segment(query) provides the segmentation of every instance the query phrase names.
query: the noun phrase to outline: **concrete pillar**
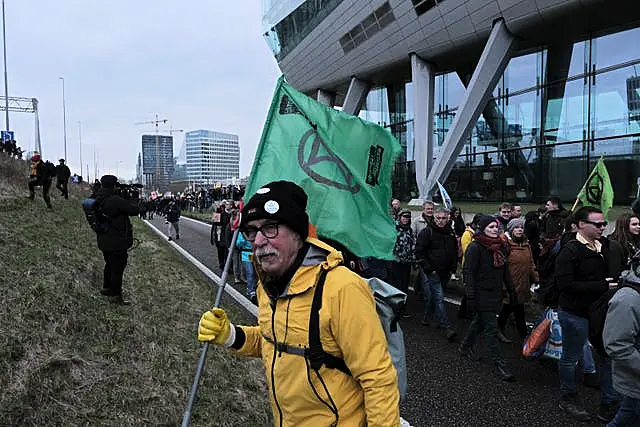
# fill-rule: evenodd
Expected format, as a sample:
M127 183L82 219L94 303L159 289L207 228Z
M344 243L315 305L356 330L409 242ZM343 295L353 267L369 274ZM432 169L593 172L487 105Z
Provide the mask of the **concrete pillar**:
M316 100L322 104L326 105L327 106L332 107L335 105L335 101L336 97L335 93L321 89L317 89L317 91Z
M478 63L474 71L457 114L445 138L441 153L434 163L427 177L427 191L432 192L437 181L444 183L457 159L466 139L470 135L471 131L491 96L491 92L498 82L506 67L516 44L516 39L507 29L503 20L499 20L495 23Z
M370 83L366 82L355 77L352 77L343 105L343 111L353 115L358 115L365 101L371 86Z
M414 136L414 156L416 172L416 181L419 192L419 199L425 199L429 194L429 189L427 186L427 176L433 165L433 143L435 78L435 74L431 65L414 53L410 55L411 63L413 88Z

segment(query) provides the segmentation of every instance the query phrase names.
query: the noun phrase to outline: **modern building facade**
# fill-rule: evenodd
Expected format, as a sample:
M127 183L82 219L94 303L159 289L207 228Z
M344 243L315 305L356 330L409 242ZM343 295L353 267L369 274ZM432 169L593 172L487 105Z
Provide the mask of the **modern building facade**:
M240 158L239 139L237 135L206 130L195 130L185 133L187 175L191 181L201 184L207 184L218 183L226 179L239 178L239 162Z
M142 135L142 174L143 184L146 190L151 191L164 191L168 188L170 179L173 174L174 163L173 154L173 137L165 135Z
M442 182L455 200L500 200L543 201L550 193L572 201L600 156L604 156L615 190L617 203L627 203L637 195L640 172L640 8L636 1L576 0L382 0L271 1L263 2L264 35L289 83L327 105L341 105L343 110L388 127L403 146L403 155L395 169L394 194L405 199L432 194L437 181Z

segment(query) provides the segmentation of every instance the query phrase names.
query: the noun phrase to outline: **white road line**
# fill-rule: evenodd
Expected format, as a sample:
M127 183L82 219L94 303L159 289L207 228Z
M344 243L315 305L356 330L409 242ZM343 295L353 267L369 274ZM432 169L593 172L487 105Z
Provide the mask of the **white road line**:
M211 226L211 225L205 222L188 217L184 216L179 217L182 219L183 219L196 223L200 225L205 226L210 228Z
M164 239L166 243L172 246L182 255L202 272L217 285L221 286L221 278L212 271L193 256L173 241L167 241L165 234L148 221L144 220L145 223L155 232ZM229 284L227 284L224 289L231 297L255 317L258 315L257 308L253 303Z

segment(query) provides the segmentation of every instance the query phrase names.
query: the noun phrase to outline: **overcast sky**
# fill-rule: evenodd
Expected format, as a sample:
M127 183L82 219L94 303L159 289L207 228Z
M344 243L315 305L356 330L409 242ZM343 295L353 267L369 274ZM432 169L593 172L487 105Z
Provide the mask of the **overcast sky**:
M73 172L80 173L78 121L82 123L83 161L85 172L87 163L93 180L93 146L99 159L100 173L111 172L128 179L135 177L135 166L143 133L154 133L153 124L135 126L134 123L154 120L156 114L169 120L171 128L189 130L204 129L239 134L241 155L240 168L242 177L248 174L279 73L277 64L261 34L261 0L208 1L134 0L5 0L9 89L9 96L37 98L39 102L41 142L44 158L56 160L64 155L61 75L65 80L67 115L67 161ZM11 113L10 122L19 144L29 151L34 148L34 117L27 113ZM174 156L178 156L185 134L174 133ZM3 114L0 127L5 127Z

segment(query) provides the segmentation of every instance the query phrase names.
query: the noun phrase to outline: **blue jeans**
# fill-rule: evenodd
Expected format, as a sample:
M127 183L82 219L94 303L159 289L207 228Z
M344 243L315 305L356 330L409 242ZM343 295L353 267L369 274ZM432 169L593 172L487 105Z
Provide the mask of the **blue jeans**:
M247 295L250 297L256 294L257 282L257 276L252 263L248 261L243 261L242 264L245 271L246 276L247 280Z
M562 330L562 341L563 347L561 359L558 364L558 370L561 394L563 398L570 398L577 395L576 378L575 380L577 364L583 357L585 344L588 338L588 319L578 316L572 314L559 309L558 316ZM601 403L612 403L618 401L618 396L613 387L612 382L612 371L610 358L603 354L599 354L601 362L599 368L600 375Z
M640 399L636 399L626 396L624 396L620 407L615 417L606 427L625 427L640 426Z
M588 341L586 341L584 346L582 359L583 371L586 373L595 373L596 371L595 360L594 362L592 351Z
M450 278L450 273L447 275L439 274L439 272L433 272L427 276L420 266L419 271L421 285L425 299L424 316L423 320L426 322L434 313L438 324L442 328L450 328L451 324L447 316L444 306L443 286ZM446 282L442 283L444 279Z

